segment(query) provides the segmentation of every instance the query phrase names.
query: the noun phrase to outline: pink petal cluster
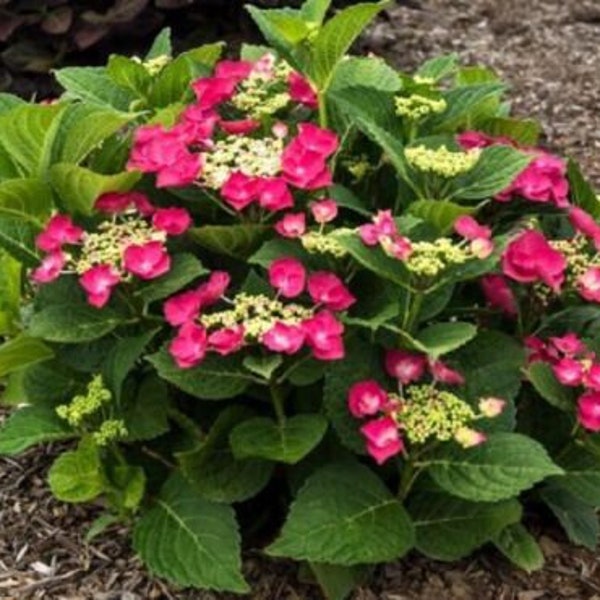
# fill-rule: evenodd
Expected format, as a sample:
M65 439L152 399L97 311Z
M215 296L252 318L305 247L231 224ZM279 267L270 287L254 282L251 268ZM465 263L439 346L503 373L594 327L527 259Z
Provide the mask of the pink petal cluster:
M390 458L399 454L404 450L404 443L400 435L397 423L391 416L386 416L370 421L361 427L361 432L367 441L367 451L372 458L380 465L384 463Z
M270 265L268 270L269 282L271 286L275 288L280 295L286 298L294 298L300 295L305 290L307 276L306 269L300 261L294 258L284 257L273 261Z
M66 255L60 250L55 250L48 253L42 260L39 266L32 272L31 277L33 281L40 284L52 282L59 277L66 262Z
M180 327L176 336L171 342L169 346L169 351L178 366L184 369L193 367L200 363L204 358L206 354L208 345L208 337L205 328L190 321Z
M470 248L474 255L481 259L485 259L493 252L494 246L492 239L492 232L490 228L479 224L474 218L468 215L462 215L456 219L454 226L454 230L460 235L470 242Z
M534 230L529 230L524 232L510 242L502 255L502 271L507 277L522 283L533 283L541 281L547 285L555 292L559 291L564 280L567 262L563 254L552 247L541 232Z
M310 206L311 212L315 221L320 224L324 224L332 221L337 217L338 211L338 205L333 199L324 199L313 203Z
M143 244L133 244L128 246L123 253L123 265L125 270L141 279L146 280L154 279L163 275L169 271L171 264L171 259L166 249L162 243L157 241L153 241Z
M121 278L118 272L110 265L97 265L84 272L79 279L80 284L87 294L88 303L97 308L101 308L106 305L110 298L113 288L120 283Z
M359 235L363 243L368 246L374 246L379 245L388 255L401 260L406 260L410 255L412 251L410 240L400 234L392 214L391 210L380 210L373 218L371 223L360 226L359 231Z
M439 360L430 359L424 354L403 350L391 349L386 351L384 363L386 371L390 376L398 380L401 385L407 385L421 380L428 372L433 377L434 381L450 385L463 385L465 381L463 376L457 371L451 368L446 364Z
M49 220L44 229L36 238L36 247L45 252L53 252L62 249L64 245L71 245L79 243L84 235L84 230L74 224L70 216L62 214L56 214Z
M499 274L488 274L481 278L480 282L483 292L488 304L492 307L500 310L510 317L515 316L518 312L518 307L516 298L506 278Z
M276 232L283 237L292 238L297 238L302 236L306 231L306 217L304 213L286 213L275 225Z
M144 193L137 191L120 192L114 191L102 194L96 200L94 204L94 209L100 212L113 215L126 212L133 208L144 217L148 217L152 216L156 209L151 203L149 199Z
M291 72L288 78L288 92L292 100L311 109L316 109L318 105L317 95L310 82L297 72Z

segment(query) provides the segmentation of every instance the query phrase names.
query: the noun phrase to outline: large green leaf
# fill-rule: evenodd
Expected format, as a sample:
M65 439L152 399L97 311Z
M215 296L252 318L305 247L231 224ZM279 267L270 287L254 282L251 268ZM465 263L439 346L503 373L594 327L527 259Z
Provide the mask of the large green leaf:
M439 486L453 495L472 501L492 502L512 497L550 476L562 474L562 470L552 462L545 450L538 442L521 434L509 433L491 433L485 443L473 448L465 449L449 444L435 453L433 457L426 461L427 471Z
M33 364L48 360L54 356L54 352L40 340L22 334L17 337L4 343L0 347L0 377L4 377L8 374Z
M208 225L191 229L189 233L194 241L211 251L236 258L246 259L258 249L269 233L271 228L267 226L258 224L238 224L236 225Z
M540 124L534 120L528 119L519 119L507 117L495 117L484 122L481 127L481 130L494 136L506 136L525 146L533 146L537 145L541 129Z
M427 354L435 358L455 350L464 345L475 337L477 333L477 327L469 323L461 322L438 323L433 324L419 332L417 339L420 344L426 348Z
M507 526L519 521L521 517L521 508L518 502L513 499L495 503L476 503L463 500L431 490L412 495L408 508L416 529L416 546L419 551L434 559L448 561L458 560L492 539Z
M96 173L86 168L74 164L64 163L59 163L52 166L49 172L51 185L59 198L60 204L71 213L77 213L89 216L93 211L93 207L96 200L103 193L114 191L126 191L132 188L142 175L138 172L124 172L112 175L107 175Z
M108 309L99 310L89 306L62 304L48 306L32 316L29 326L29 334L47 341L63 343L80 343L97 339L111 332L122 322L122 317Z
M38 219L50 214L53 207L53 198L50 190L46 182L41 179L35 178L21 178L17 179L8 179L0 183L0 215L3 215L3 210L6 216L19 216L24 220L28 220L34 225L40 225Z
M309 477L296 498L279 538L266 549L270 555L346 566L375 563L396 559L406 553L414 544L414 531L411 521L403 507L382 482L367 468L356 463L334 463L319 470Z
M288 418L285 422L280 424L267 417L258 417L247 420L236 426L232 431L229 439L234 456L238 459L249 458L259 458L291 464L297 463L309 453L322 439L327 429L327 420L318 414L301 414Z
M156 368L159 376L187 393L199 398L211 400L218 400L231 398L243 392L252 381L252 377L245 373L242 366L242 358L238 355L223 357L212 355L207 356L199 366L187 369L182 369L177 366L165 347L161 351L148 357L149 362Z
M70 430L66 422L58 417L53 407L39 406L27 406L15 411L6 422L0 431L0 454L16 455L30 447L40 443L65 440L74 436L74 432Z
M445 235L452 231L454 223L459 216L466 215L471 215L478 211L476 207L463 206L449 201L429 200L419 200L410 204L408 208L409 213L419 218L433 226L440 234Z
M314 22L321 24L324 19L331 4L331 0L306 0L302 5L300 10L303 18L310 22Z
M194 448L188 451L178 453L177 458L183 474L205 499L217 502L242 502L256 495L267 485L273 470L273 463L257 458L244 459L234 457L229 444L229 435L233 428L254 414L247 407L231 406L221 412L204 439Z
M529 573L541 569L544 564L544 556L539 546L534 538L521 523L515 523L508 526L495 536L493 540L495 546L508 558L516 565Z
M354 42L375 16L390 3L386 1L377 3L362 3L347 8L339 12L323 26L314 40L311 59L308 66L311 78L320 89L326 89L335 68Z
M144 378L141 382L133 397L127 398L123 412L123 416L127 433L125 441L149 440L166 433L169 429L168 413L170 404L168 387L164 381L160 380L156 374L152 373Z
M20 320L21 298L22 270L20 263L6 252L0 250L0 336L11 336L17 333Z
M438 81L451 74L457 69L459 56L455 53L441 56L430 59L426 61L420 66L415 74L422 78L429 78Z
M35 250L35 238L42 228L37 224L35 219L25 213L0 208L0 248L2 248L15 259L20 262L29 267L33 267L38 265L39 259Z
M595 507L600 507L600 459L585 448L577 444L573 444L560 454L557 462L565 471L563 475L550 478L549 483L556 484L568 490L584 502Z
M82 439L75 450L64 452L54 462L48 474L48 481L51 491L57 499L65 502L80 503L89 501L95 498L103 492L105 487L105 480L100 457L99 448L90 436Z
M330 87L331 92L338 91L342 94L344 89L355 87L366 87L388 92L398 92L402 86L400 75L382 59L378 57L351 57L346 60L340 62L335 71Z
M139 62L124 56L116 55L110 55L106 69L106 74L118 85L129 90L142 97L145 95L152 80L152 77L147 69Z
M550 365L542 361L538 361L531 364L527 370L527 377L539 395L552 405L566 412L571 412L575 404L575 398L572 391L561 384L556 378Z
M568 160L567 174L569 182L571 199L574 204L582 208L598 219L600 216L600 202L596 193L593 187L585 178L578 164L572 159Z
M171 29L168 27L164 27L159 33L154 40L151 47L145 57L146 61L162 56L171 56L173 51L172 49L171 34Z
M241 574L240 539L233 509L229 506L213 503L203 499L180 475L175 474L166 482L153 506L143 514L134 529L133 544L135 549L152 572L179 585L231 591L241 593L250 591Z

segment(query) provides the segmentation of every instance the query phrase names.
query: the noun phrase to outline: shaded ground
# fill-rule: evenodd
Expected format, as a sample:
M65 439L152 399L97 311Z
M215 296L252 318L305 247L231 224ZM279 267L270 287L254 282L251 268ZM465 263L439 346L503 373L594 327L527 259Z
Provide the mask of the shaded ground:
M597 49L600 38L600 4L578 0L422 0L422 10L394 8L365 36L365 45L406 70L439 52L458 51L467 64L482 63L492 66L512 84L515 110L520 114L538 118L543 122L547 144L582 161L585 172L600 184L600 161L593 160L600 145L600 70L597 63ZM50 599L55 600L231 600L234 596L179 591L149 577L129 549L126 532L115 528L87 546L81 534L98 513L96 508L67 506L52 500L43 480L54 453L52 448L30 452L16 460L0 458L0 600ZM379 570L371 587L357 591L353 600L600 600L600 561L593 553L567 545L555 530L536 531L548 562L544 570L530 576L511 568L501 556L488 550L458 564L448 565L413 556ZM253 587L252 598L263 600L312 600L319 597L314 589L297 582L293 565L264 561L259 555L246 557L245 572Z

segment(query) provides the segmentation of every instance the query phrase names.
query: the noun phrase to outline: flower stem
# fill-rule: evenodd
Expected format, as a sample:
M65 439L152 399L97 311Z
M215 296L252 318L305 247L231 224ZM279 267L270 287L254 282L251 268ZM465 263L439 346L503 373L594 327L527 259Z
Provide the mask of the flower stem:
M285 424L286 418L284 408L284 398L281 387L276 380L272 380L269 385L272 400L274 409L279 424L282 428Z
M317 97L318 101L319 123L320 127L324 128L328 128L328 120L326 102L325 95L325 91L319 91Z

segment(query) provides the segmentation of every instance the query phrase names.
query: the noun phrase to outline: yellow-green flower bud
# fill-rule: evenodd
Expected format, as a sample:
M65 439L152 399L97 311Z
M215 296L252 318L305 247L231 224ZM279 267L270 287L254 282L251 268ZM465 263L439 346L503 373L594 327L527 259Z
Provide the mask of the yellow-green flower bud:
M452 151L447 149L445 145L440 146L439 148L433 149L421 145L416 147L406 148L405 153L408 162L416 169L425 173L431 173L446 178L451 178L470 171L478 161L481 153L481 149L473 149L466 151Z

